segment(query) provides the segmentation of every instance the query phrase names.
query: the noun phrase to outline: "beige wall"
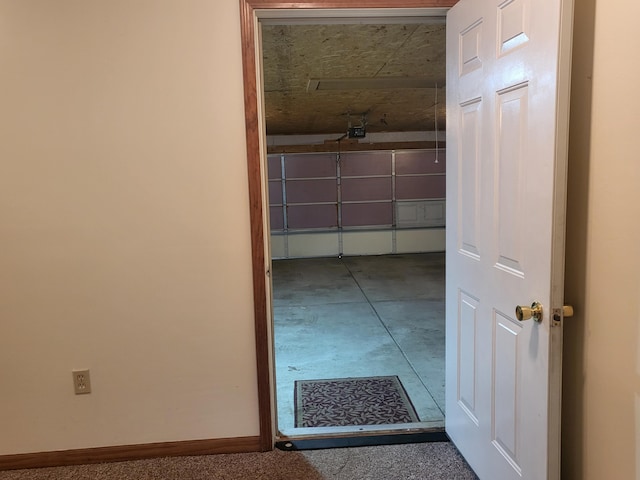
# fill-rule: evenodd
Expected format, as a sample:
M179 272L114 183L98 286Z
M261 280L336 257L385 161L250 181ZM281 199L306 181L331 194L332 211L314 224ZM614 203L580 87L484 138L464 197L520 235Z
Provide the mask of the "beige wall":
M0 395L0 455L71 448L252 435L258 434L239 33L237 0L117 0L88 2L83 0L0 0ZM630 94L640 73L637 61L639 4L634 2L577 0L567 252L567 301L575 303L578 312L565 329L565 377L563 423L563 479L636 478L636 398L639 393L638 338L640 283L640 226L638 96ZM91 367L94 393L88 396L73 396L70 370Z
M638 330L640 322L640 136L640 101L634 92L640 73L638 62L640 3L621 0L606 1L576 0L568 220L566 299L577 306L577 317L568 320L565 329L563 433L563 480L638 479L638 414L637 399L640 392L638 348Z
M0 454L153 442L258 435L258 426L240 37L238 0L0 0ZM94 393L83 396L73 395L71 370L90 367Z

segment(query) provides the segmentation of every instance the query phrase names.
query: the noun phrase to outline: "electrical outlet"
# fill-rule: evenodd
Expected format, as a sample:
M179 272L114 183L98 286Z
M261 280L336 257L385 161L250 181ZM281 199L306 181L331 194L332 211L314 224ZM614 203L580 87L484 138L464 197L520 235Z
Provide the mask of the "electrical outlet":
M88 369L82 370L72 371L73 379L75 394L87 394L91 393L90 371Z

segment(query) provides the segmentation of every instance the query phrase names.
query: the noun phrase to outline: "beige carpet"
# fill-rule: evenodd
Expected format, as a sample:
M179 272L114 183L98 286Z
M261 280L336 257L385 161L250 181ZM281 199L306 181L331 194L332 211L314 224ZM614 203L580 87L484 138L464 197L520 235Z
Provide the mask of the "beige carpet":
M477 478L451 443L423 443L413 444L290 452L276 450L266 453L237 454L166 458L116 463L0 472L0 480L193 480L272 480L413 480L472 480Z

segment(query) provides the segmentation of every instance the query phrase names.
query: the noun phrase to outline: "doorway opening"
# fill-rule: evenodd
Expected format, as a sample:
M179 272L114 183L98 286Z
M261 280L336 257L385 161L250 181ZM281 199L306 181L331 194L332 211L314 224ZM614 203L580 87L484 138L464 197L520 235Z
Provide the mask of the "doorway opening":
M271 18L261 21L263 91L265 106L270 237L274 368L278 436L285 438L376 433L441 431L444 425L444 326L445 98L445 18L394 18L337 18L316 22Z

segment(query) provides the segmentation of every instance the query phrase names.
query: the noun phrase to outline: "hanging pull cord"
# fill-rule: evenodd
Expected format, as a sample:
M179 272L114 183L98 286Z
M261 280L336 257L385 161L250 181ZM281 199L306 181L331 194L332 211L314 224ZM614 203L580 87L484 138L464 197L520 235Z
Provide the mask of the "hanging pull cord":
M435 159L434 163L439 163L439 159L438 138L438 123L437 119L438 105L438 85L436 82L435 87L435 103L434 112L435 134L436 138L435 142L436 150L435 155Z

